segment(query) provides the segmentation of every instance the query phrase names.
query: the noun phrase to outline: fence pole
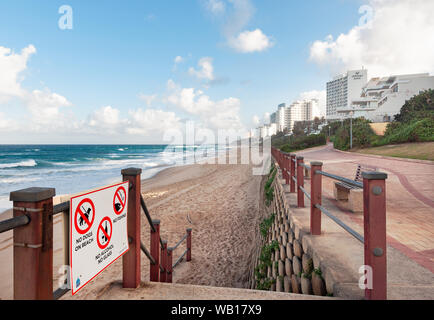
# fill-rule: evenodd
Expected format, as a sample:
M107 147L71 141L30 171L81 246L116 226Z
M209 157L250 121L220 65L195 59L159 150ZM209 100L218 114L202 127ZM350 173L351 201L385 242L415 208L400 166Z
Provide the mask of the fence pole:
M295 154L291 154L290 157L290 164L291 172L290 187L290 191L291 193L295 193L295 181L292 179L296 177L295 170L295 164L294 160L296 159L296 155Z
M53 198L55 194L55 189L51 188L29 188L10 193L10 200L13 201L13 216L16 217L23 215L27 215L30 219L30 224L17 228L13 229L13 257L14 299L19 300L53 300Z
M157 282L159 281L159 277L160 255L160 220L152 220L152 223L155 229L155 232L153 231L151 226L150 247L150 253L153 258L154 258L155 262L155 264L150 264L150 281Z
M363 172L363 188L364 210L364 256L365 266L370 266L372 269L372 287L367 286L365 290L365 298L369 300L387 300L387 279L386 224L386 188L385 181L387 178L387 174L379 172Z
M300 188L301 187L299 186L304 187L304 177L303 168L300 164L304 162L304 158L299 156L298 158L297 156L297 204L299 208L305 207L304 206L304 194Z
M167 281L168 283L172 283L172 279L173 267L172 269L173 263L173 248L171 247L170 246L167 250Z
M166 282L167 278L167 240L163 240L162 242L163 244L161 248L161 264L164 270L162 272L160 269L160 277L159 281L162 282Z
M284 160L283 165L285 173L285 176L284 176L286 184L287 186L289 183L289 178L290 180L289 171L289 163L288 158L289 154L288 153L284 153Z
M321 211L314 206L318 204L322 205L322 175L314 173L318 170L322 171L322 167L323 163L315 161L310 163L311 167L311 197L310 220L310 231L312 235L321 235Z
M138 168L129 168L121 170L121 173L123 177L123 181L128 181L130 188L128 195L127 222L127 229L128 237L130 240L128 252L124 254L122 258L123 266L123 288L137 288L139 285L141 280L140 241L140 232L141 228L140 223L141 219L140 218L141 206L140 202L141 192L141 174L142 170Z
M192 230L193 229L189 228L187 230L187 251L187 256L186 260L187 262L191 261L192 249Z

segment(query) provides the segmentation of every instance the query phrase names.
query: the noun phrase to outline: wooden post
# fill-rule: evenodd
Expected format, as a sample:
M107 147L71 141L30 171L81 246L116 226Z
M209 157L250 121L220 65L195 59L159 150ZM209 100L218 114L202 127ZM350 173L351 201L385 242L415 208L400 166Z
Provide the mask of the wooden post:
M290 177L289 172L289 160L288 162L289 155L288 153L284 153L283 158L284 158L283 165L285 173L284 180L285 178L285 182L288 186Z
M321 235L321 210L315 207L316 204L321 205L322 203L322 178L321 174L316 174L315 171L320 170L321 172L323 163L314 161L310 163L311 169L311 197L310 220L310 231L312 235Z
M121 171L123 177L123 181L129 181L128 205L127 214L127 229L129 241L129 251L123 255L122 259L123 265L123 288L136 288L139 286L141 279L140 264L141 266L140 253L141 248L140 245L140 232L141 228L140 219L141 206L140 202L141 192L141 174L142 170L138 168L128 168Z
M162 272L160 269L160 277L159 281L162 282L166 282L167 280L167 240L162 240L163 244L161 248L161 266L162 266L164 270Z
M186 260L187 262L191 261L192 249L192 230L193 229L189 228L187 230L187 256Z
M173 267L172 269L173 263L173 248L171 247L170 246L167 250L167 281L168 283L172 283L172 279Z
M28 225L13 229L13 266L14 288L14 299L19 300L53 300L53 198L55 194L55 189L51 188L29 188L10 193L10 200L13 201L13 216L17 217L22 215L26 215L31 219Z
M155 229L155 232L153 231L151 226L150 247L150 253L152 257L153 257L155 261L155 262L154 266L151 262L150 267L150 281L157 282L159 281L159 277L160 255L160 220L152 220L152 223Z
M367 273L367 277L372 276L372 288L367 287L365 290L365 298L369 300L387 300L387 255L386 232L386 188L385 181L387 178L387 174L379 172L363 172L363 188L364 210L364 265L372 268L372 274ZM368 284L370 282L368 277Z
M297 157L297 206L300 208L304 207L304 194L300 188L301 187L299 186L304 187L304 177L303 168L300 164L304 162L304 158L302 157Z
M295 154L291 154L290 157L290 164L291 172L290 187L290 191L291 193L295 193L295 181L292 179L296 177L295 168L296 168L294 160L296 159L296 155Z

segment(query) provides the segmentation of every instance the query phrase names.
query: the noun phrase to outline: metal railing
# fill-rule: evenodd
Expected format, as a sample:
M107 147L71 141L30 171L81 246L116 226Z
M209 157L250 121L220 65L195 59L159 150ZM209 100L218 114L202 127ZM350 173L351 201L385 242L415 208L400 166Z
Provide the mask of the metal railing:
M181 263L185 255L187 255L187 257L186 262L191 261L191 235L192 229L190 228L189 227L186 231L186 233L178 243L173 247L171 248L173 252L174 251L185 241L186 241L186 249L176 261L173 265L172 268L172 269L176 269L174 268Z
M324 214L341 227L352 236L359 241L364 244L364 259L365 265L371 266L375 275L373 281L373 287L365 289L365 297L368 299L387 299L387 272L385 267L386 263L386 214L385 181L387 177L386 173L376 172L363 172L363 183L323 171L321 162L312 161L310 166L306 165L303 157L298 157L294 154L284 153L275 148L272 148L272 155L277 162L282 171L282 176L286 177L286 183L291 185L291 193L297 192L297 208L304 208L304 195L310 200L310 231L312 235L321 235L321 214ZM321 178L322 176L342 182L352 187L363 189L364 236L356 231L334 215L322 205L322 185ZM311 191L309 194L304 186L304 179L303 168L311 171Z
M14 251L14 259L13 264L14 274L24 274L28 276L15 278L14 285L14 299L25 300L45 300L58 299L71 290L70 288L63 286L53 291L53 272L41 272L37 270L53 270L53 216L63 213L65 222L64 227L65 235L69 229L70 200L53 206L53 198L56 190L52 188L30 188L22 190L11 192L10 197L13 202L14 217L0 222L0 233L15 230L13 235ZM130 168L122 170L123 181L128 181L130 191L128 205L128 238L130 245L130 250L124 254L130 256L123 262L123 288L137 288L141 281L139 265L141 251L150 259L150 281L172 282L172 269L178 265L187 254L187 261L191 261L191 229L187 229L187 233L174 248L167 248L167 241L162 240L159 233L160 221L152 220L140 191L140 181L141 169ZM140 212L142 208L151 228L151 249L149 252L141 241L140 236ZM187 238L187 249L177 260L172 267L172 252ZM65 248L64 265L69 266L69 236L64 236L64 242ZM24 243L23 239L40 239L40 243ZM71 280L68 270L65 279L65 285ZM137 201L140 201L140 205L136 206ZM25 259L26 263L22 263Z

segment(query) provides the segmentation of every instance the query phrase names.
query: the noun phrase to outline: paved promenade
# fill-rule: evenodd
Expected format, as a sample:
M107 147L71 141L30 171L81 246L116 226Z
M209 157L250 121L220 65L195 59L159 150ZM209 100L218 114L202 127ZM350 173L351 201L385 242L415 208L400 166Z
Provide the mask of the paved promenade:
M305 157L305 163L315 160L324 162L323 170L338 175L353 179L357 168L357 164L377 169L388 174L386 182L387 213L387 238L388 244L401 252L416 263L434 273L434 163L416 162L399 158L395 159L389 158L379 158L374 156L336 151L330 143L329 145L295 153ZM348 210L345 202L333 200L333 180L323 177L323 197L357 226L363 227L363 213L353 213Z

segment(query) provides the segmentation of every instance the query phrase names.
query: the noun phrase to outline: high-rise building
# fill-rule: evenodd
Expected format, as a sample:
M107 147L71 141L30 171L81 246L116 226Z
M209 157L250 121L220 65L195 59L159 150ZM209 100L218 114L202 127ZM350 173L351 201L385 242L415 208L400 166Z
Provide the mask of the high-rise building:
M289 109L289 130L292 131L294 127L295 122L300 121L308 121L312 120L312 109L314 105L318 103L319 102L315 99L316 100L308 100L296 101L292 103Z
M275 112L271 114L270 117L270 124L277 124L276 119L277 121L277 112Z
M283 103L278 106L278 110L276 114L276 117L277 131L281 132L290 127L289 110L289 108L286 103Z
M352 100L360 97L360 92L367 82L367 70L362 69L360 70L355 70L349 71L345 74L336 76L332 81L327 82L327 94L326 115L327 119L342 119L339 110L348 108L351 104Z

